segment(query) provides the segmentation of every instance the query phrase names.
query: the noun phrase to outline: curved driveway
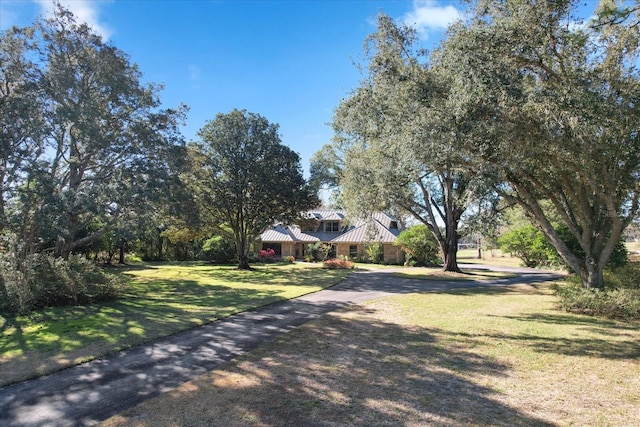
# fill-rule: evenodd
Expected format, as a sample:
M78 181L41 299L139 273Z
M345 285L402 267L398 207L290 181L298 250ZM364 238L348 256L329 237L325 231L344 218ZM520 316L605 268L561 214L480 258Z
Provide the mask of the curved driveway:
M344 306L395 294L446 291L456 289L491 286L505 286L521 283L541 282L561 277L558 273L538 270L468 265L468 267L517 272L519 277L472 281L430 281L392 276L392 270L357 271L334 287L311 294L246 312L142 346L118 353L44 377L5 387L0 389L0 423L4 426L76 426L93 425L128 408L214 369L221 364L242 354L323 314Z

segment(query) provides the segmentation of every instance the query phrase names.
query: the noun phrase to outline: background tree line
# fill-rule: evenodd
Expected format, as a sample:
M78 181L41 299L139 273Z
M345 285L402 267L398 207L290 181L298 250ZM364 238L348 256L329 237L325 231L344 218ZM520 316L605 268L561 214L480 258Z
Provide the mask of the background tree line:
M52 16L25 28L12 28L0 34L0 232L0 310L21 311L52 304L87 302L119 296L124 289L122 281L96 268L87 258L124 262L125 254L133 252L148 260L205 258L226 261L238 260L240 268L248 268L249 245L275 220L286 220L319 202L303 177L298 155L282 144L277 125L256 114L238 110L215 116L198 134L200 141L187 143L179 131L188 111L186 105L162 109L160 99L161 85L142 82L142 73L126 54L104 40L85 24L78 24L70 12L58 4Z

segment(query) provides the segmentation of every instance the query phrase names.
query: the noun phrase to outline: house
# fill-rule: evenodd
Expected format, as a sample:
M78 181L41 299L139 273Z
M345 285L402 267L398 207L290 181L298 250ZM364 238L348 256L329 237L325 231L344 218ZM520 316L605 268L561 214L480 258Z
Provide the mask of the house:
M276 225L262 233L260 237L263 249L272 248L278 256L293 256L298 259L307 255L308 245L318 242L332 246L329 254L330 258L345 256L356 258L367 258L366 247L373 242L381 243L383 250L383 260L387 263L404 263L404 253L400 248L393 245L400 232L397 220L384 213L374 213L368 220L360 220L352 224L346 222L344 210L313 210L305 213L299 224L286 226L281 224Z

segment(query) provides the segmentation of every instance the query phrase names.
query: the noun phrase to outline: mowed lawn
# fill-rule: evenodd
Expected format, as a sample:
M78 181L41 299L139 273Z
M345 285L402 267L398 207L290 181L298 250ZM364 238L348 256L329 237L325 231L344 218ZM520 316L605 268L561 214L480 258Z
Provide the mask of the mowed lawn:
M341 281L350 271L321 269L319 264L269 264L256 266L254 271L240 271L231 266L192 264L152 264L123 268L118 274L128 275L132 283L125 298L115 302L85 306L56 307L15 318L0 318L0 386L45 374L113 352L137 345L244 311L278 301L292 298L328 287Z
M106 421L103 426L276 426L293 425L316 426L457 426L461 425L478 426L623 426L640 425L640 323L624 323L577 315L555 310L556 299L548 284L541 284L395 296L336 311L303 326L211 372Z

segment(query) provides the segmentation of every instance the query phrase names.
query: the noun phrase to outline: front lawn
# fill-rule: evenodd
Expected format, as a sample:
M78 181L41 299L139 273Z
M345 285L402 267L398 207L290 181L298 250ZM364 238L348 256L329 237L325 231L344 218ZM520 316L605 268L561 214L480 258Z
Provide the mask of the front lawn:
M185 425L264 426L281 425L400 426L551 426L590 425L607 426L640 425L640 322L625 323L582 316L556 310L556 298L547 284L393 296L330 313L161 396L150 400L105 422L104 426L163 427Z
M314 292L335 284L349 274L351 270L325 270L314 264L286 264L257 266L254 271L240 271L231 266L215 266L204 264L185 263L181 264L149 264L123 268L120 274L131 276L131 284L126 298L115 302L85 306L56 307L14 318L0 318L0 386L48 373L119 350L137 345L260 306Z

